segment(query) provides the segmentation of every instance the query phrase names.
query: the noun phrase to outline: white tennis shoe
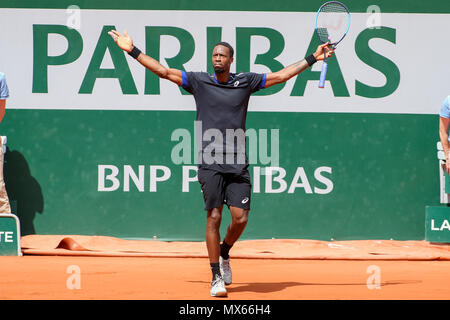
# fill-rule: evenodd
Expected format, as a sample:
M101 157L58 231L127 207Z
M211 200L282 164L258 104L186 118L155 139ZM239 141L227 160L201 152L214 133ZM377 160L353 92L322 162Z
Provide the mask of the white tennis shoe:
M211 296L216 297L226 297L227 295L227 290L226 290L223 278L219 275L215 275L213 280L211 284L211 291L210 289Z
M232 283L232 271L230 265L230 259L224 259L220 256L219 260L220 268L220 269L225 285L228 285Z

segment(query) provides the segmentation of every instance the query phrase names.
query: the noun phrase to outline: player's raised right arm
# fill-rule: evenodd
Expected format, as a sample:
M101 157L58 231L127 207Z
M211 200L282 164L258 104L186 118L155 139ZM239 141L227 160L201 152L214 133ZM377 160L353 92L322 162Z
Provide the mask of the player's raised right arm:
M273 73L268 73L266 77L265 88L284 82L288 80L307 69L309 66L305 58L278 71ZM326 57L331 57L335 51L329 47L329 42L319 45L313 55L316 60L324 60L326 53Z
M156 60L145 54L141 52L136 58L139 63L157 75L162 78L170 80L178 85L182 85L182 71L177 69L167 68L162 65ZM128 53L132 51L134 47L133 42L131 38L125 30L123 35L116 30L112 30L107 33L114 39L114 40L120 48Z

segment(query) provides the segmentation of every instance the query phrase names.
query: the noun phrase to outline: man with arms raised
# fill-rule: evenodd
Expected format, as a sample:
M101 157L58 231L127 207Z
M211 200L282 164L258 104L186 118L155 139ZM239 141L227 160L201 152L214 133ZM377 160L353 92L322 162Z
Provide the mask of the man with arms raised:
M286 81L308 68L318 60L324 60L324 53L330 58L333 53L328 44L319 45L315 53L277 72L264 74L246 73L234 74L229 71L233 60L234 50L227 42L220 42L213 48L212 59L215 72L212 76L203 72L187 72L171 68L166 68L154 59L146 55L133 45L132 39L125 30L123 35L113 29L109 33L119 47L129 54L145 67L160 77L171 81L193 94L196 104L197 113L196 120L201 123L202 137L213 134L216 139L209 144L204 141L200 145L198 173L198 179L201 185L207 214L206 229L206 242L212 273L211 296L227 296L225 285L232 283L232 277L229 259L229 251L242 233L247 223L250 207L251 189L250 176L248 170L248 162L245 152L245 137L234 144L234 136L230 140L227 131L244 132L249 99L251 94L257 91ZM228 206L233 220L228 227L226 235L221 245L219 231L224 203ZM222 133L222 139L217 139L217 132Z

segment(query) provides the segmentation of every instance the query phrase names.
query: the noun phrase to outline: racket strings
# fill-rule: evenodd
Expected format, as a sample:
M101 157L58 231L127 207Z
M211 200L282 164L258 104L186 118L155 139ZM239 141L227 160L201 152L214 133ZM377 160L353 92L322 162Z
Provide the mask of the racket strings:
M347 9L344 7L339 3L333 2L331 2L321 7L320 12L324 12L341 13L348 13Z
M317 34L321 42L327 42L334 43L339 41L345 34L347 30L348 24L348 16L349 12L344 6L337 2L329 2L321 7L317 15L317 24L316 26Z

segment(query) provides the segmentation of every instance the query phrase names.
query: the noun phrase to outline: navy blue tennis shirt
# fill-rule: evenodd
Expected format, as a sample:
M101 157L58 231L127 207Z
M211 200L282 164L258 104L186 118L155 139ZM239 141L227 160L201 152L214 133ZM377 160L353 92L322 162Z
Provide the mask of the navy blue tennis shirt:
M265 87L266 75L250 72L237 74L231 73L227 83L219 83L214 75L210 75L205 72L182 72L182 87L194 96L197 111L196 120L201 126L201 135L198 127L196 134L202 141L198 143L199 151L199 168L211 169L222 172L239 174L248 169L248 161L246 153L246 141L245 136L247 111L250 95Z

